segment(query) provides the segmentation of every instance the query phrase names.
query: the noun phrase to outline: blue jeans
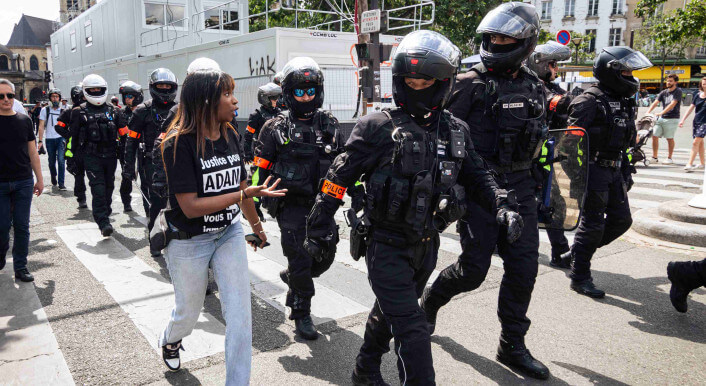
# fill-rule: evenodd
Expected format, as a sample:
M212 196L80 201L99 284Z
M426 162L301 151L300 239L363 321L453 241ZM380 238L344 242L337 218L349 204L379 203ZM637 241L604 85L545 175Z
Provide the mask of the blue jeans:
M190 334L198 318L204 303L208 281L208 267L212 267L219 291L223 316L226 322L225 356L226 362L226 385L248 385L251 371L252 341L252 329L250 287L246 248L243 229L238 221L219 232L209 233L196 236L188 240L172 240L166 249L165 256L175 292L175 305L169 322L158 341L160 346L177 342Z
M14 231L14 237L12 254L14 267L15 271L26 268L29 242L29 230L30 210L32 199L34 181L33 177L25 180L5 182L0 182L0 256L5 256L9 249L9 232L12 220Z
M58 161L58 186L64 186L65 176L65 142L64 138L60 137L58 138L46 138L45 140L46 150L48 154L48 159L51 176L57 176L57 159Z

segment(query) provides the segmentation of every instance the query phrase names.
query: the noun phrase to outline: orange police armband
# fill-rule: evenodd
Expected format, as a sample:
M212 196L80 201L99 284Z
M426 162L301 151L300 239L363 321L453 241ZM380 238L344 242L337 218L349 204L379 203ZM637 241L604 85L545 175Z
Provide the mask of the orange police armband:
M119 135L122 136L123 136L128 133L128 131L127 127L123 127L118 130Z
M560 95L555 95L551 100L549 106L549 110L552 111L556 111L556 109L557 105L562 98L562 96Z
M249 132L253 134L254 134L256 130L252 127L248 125L246 129Z
M141 137L141 134L137 132L127 129L127 133L130 138L134 138L136 139Z
M578 136L584 136L585 132L586 131L582 128L577 126L569 126L568 129L567 134L570 134Z
M326 194L334 198L342 200L347 189L331 182L327 180L324 180L321 191Z
M56 126L62 127L62 128L67 126L64 122L60 121L57 121Z
M272 165L273 164L269 161L263 158L259 157L254 157L253 164L254 166L262 168L267 170L271 169Z

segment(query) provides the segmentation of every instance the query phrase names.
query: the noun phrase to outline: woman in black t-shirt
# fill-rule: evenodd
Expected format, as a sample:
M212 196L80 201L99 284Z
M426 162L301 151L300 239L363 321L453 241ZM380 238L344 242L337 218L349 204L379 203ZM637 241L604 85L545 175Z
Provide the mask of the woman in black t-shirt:
M170 320L160 338L165 364L174 371L180 368L179 352L182 339L190 334L203 307L208 279L208 267L212 267L219 289L223 315L226 322L226 372L228 385L244 385L249 383L252 344L250 287L244 236L240 221L242 209L247 219L258 219L252 198L256 196L283 196L286 190L275 190L279 180L268 188L268 180L264 185L247 187L245 167L236 131L230 123L237 108L237 99L233 96L234 82L230 75L217 71L200 71L188 75L184 82L181 93L181 104L162 144L162 157L167 177L170 210L166 217L170 226L179 232L179 239L172 240L167 247L165 255L175 292L175 306ZM250 225L262 241L261 248L267 239L258 220Z

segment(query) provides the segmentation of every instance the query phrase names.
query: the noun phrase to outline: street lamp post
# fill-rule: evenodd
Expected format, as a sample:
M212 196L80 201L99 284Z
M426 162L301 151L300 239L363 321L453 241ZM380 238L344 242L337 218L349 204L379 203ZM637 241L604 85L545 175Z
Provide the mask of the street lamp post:
M575 64L578 65L578 57L579 47L582 43L583 42L583 38L581 37L575 37L571 39L573 44L575 45Z

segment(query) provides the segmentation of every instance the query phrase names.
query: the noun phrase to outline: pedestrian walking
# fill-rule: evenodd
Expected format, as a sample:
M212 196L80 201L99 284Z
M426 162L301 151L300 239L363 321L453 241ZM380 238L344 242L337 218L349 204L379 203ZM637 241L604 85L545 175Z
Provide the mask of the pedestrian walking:
M657 98L650 106L647 112L649 114L656 108L659 103L662 103L662 111L655 114L658 118L654 128L653 140L652 141L653 153L652 162L657 163L658 161L659 138L663 137L667 140L668 146L668 157L664 164L673 164L672 157L675 146L674 136L678 126L680 114L680 110L683 94L682 89L678 87L678 83L679 77L675 74L668 74L666 81L666 89L659 93Z
M230 123L237 107L237 99L233 96L234 82L232 77L220 71L199 71L185 77L181 94L181 104L162 144L163 163L166 170L169 192L169 206L165 218L173 238L166 247L165 257L175 292L175 306L170 319L159 340L165 364L173 372L180 369L180 350L184 350L182 339L191 333L202 309L206 292L209 266L213 267L215 278L219 286L222 312L226 323L226 385L248 385L250 376L252 341L250 289L244 234L241 224L241 210L250 219L257 219L252 196L284 196L285 190L276 190L278 181L268 188L266 184L248 188L246 181L247 174L238 135ZM254 248L264 246L267 237L259 222L250 225L262 242Z
M15 93L15 87L11 82L5 79L0 79L0 269L4 268L10 240L9 234L11 223L14 230L14 237L12 254L15 278L25 282L32 282L34 278L27 268L27 262L29 243L29 230L30 210L33 192L38 197L42 192L44 186L31 118L26 115L16 113L13 109L13 104ZM32 176L33 172L36 180Z
M38 143L40 147L46 145L46 149L48 156L48 160L51 177L51 182L53 186L58 186L59 190L67 190L64 184L65 178L65 140L60 134L56 132L55 127L63 110L60 104L61 94L58 89L52 89L49 93L51 104L42 109L39 116L39 124ZM47 141L45 145L43 139Z
M695 112L693 123L693 141L689 159L684 169L687 173L697 169L702 169L705 167L704 140L704 136L706 136L706 77L703 77L700 81L698 86L699 90L694 92L691 106L687 110L684 116L679 123L679 127L683 127L685 121L694 110ZM698 153L700 164L699 166L693 164Z

